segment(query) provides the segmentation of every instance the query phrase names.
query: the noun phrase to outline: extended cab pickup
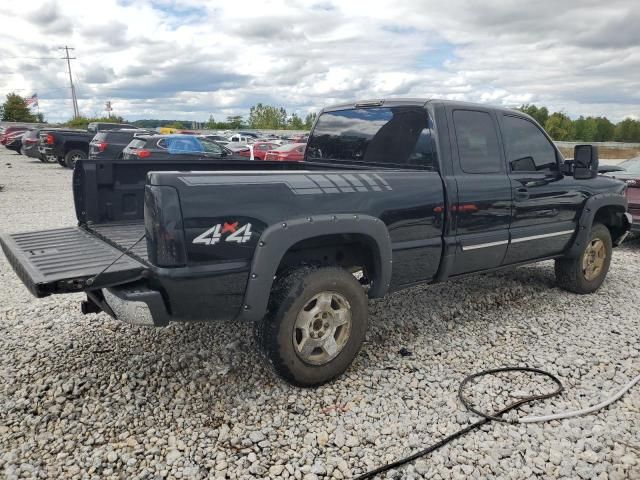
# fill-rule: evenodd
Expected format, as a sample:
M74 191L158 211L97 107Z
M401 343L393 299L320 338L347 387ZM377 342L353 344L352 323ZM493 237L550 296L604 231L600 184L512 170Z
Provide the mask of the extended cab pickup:
M416 284L439 282L469 274L553 258L559 286L577 293L592 293L602 284L609 267L613 247L623 241L630 228L624 182L597 174L597 150L588 145L576 147L575 160L566 163L549 137L533 119L518 111L450 101L390 100L340 105L322 110L312 130L303 162L202 161L184 165L174 161L80 161L75 167L73 183L78 227L0 236L2 247L18 275L35 296L86 291L83 312L103 311L116 318L137 324L164 325L171 321L240 320L255 322L257 339L274 371L295 385L316 386L342 373L356 356L367 330L367 300Z
M134 125L101 122L89 123L86 131L70 129L50 130L40 134L39 150L42 156L46 158L52 156L57 158L60 165L73 168L77 160L89 158L89 146L91 141L98 132L124 128L137 129Z

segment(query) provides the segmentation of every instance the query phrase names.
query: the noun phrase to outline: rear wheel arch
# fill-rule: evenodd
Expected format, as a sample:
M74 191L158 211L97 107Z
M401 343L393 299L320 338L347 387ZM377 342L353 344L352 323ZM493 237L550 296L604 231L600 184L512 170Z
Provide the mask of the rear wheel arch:
M371 285L369 296L375 298L384 296L389 287L391 276L391 243L386 226L382 221L374 217L363 215L349 215L342 214L316 216L282 222L268 227L262 235L253 257L243 304L242 318L251 321L259 320L266 312L275 276L305 263L329 266L347 266L349 262L347 257L342 265L339 258L329 258L325 261L323 257L331 253L341 253L349 256L356 245L364 247L360 257L368 260L367 269L372 270ZM317 242L342 239L347 242L321 245ZM306 248L313 248L313 254L305 256ZM297 247L304 247L300 252Z

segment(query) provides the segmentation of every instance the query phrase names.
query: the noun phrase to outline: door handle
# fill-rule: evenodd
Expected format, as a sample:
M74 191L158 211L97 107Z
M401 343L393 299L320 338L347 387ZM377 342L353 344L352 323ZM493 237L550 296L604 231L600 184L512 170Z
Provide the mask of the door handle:
M515 199L518 200L527 200L529 197L529 193L527 188L521 187L522 188L517 188L515 192Z

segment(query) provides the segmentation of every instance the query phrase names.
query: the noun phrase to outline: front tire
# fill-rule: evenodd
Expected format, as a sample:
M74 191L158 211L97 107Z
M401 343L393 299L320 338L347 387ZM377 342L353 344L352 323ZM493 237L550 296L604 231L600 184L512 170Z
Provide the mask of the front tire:
M612 241L610 232L606 226L596 222L592 227L589 239L576 258L560 258L555 261L555 273L558 284L563 289L580 294L592 293L598 289L604 281L610 266L612 251Z
M340 375L348 368L357 354L365 338L367 326L367 298L363 288L353 275L343 269L335 267L316 268L312 267L302 267L278 279L271 295L268 313L256 326L257 341L269 364L278 375L293 385L303 387L314 387L328 382Z
M81 150L74 149L69 151L64 158L64 165L68 168L73 169L75 165L76 161L88 158L85 152Z

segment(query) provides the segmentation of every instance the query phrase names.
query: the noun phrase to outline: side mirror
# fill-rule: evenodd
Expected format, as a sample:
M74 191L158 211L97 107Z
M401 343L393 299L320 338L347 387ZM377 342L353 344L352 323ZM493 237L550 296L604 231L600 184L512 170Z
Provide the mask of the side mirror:
M574 178L579 179L587 179L596 177L598 174L599 161L598 154L598 147L591 145L576 145L574 148Z

